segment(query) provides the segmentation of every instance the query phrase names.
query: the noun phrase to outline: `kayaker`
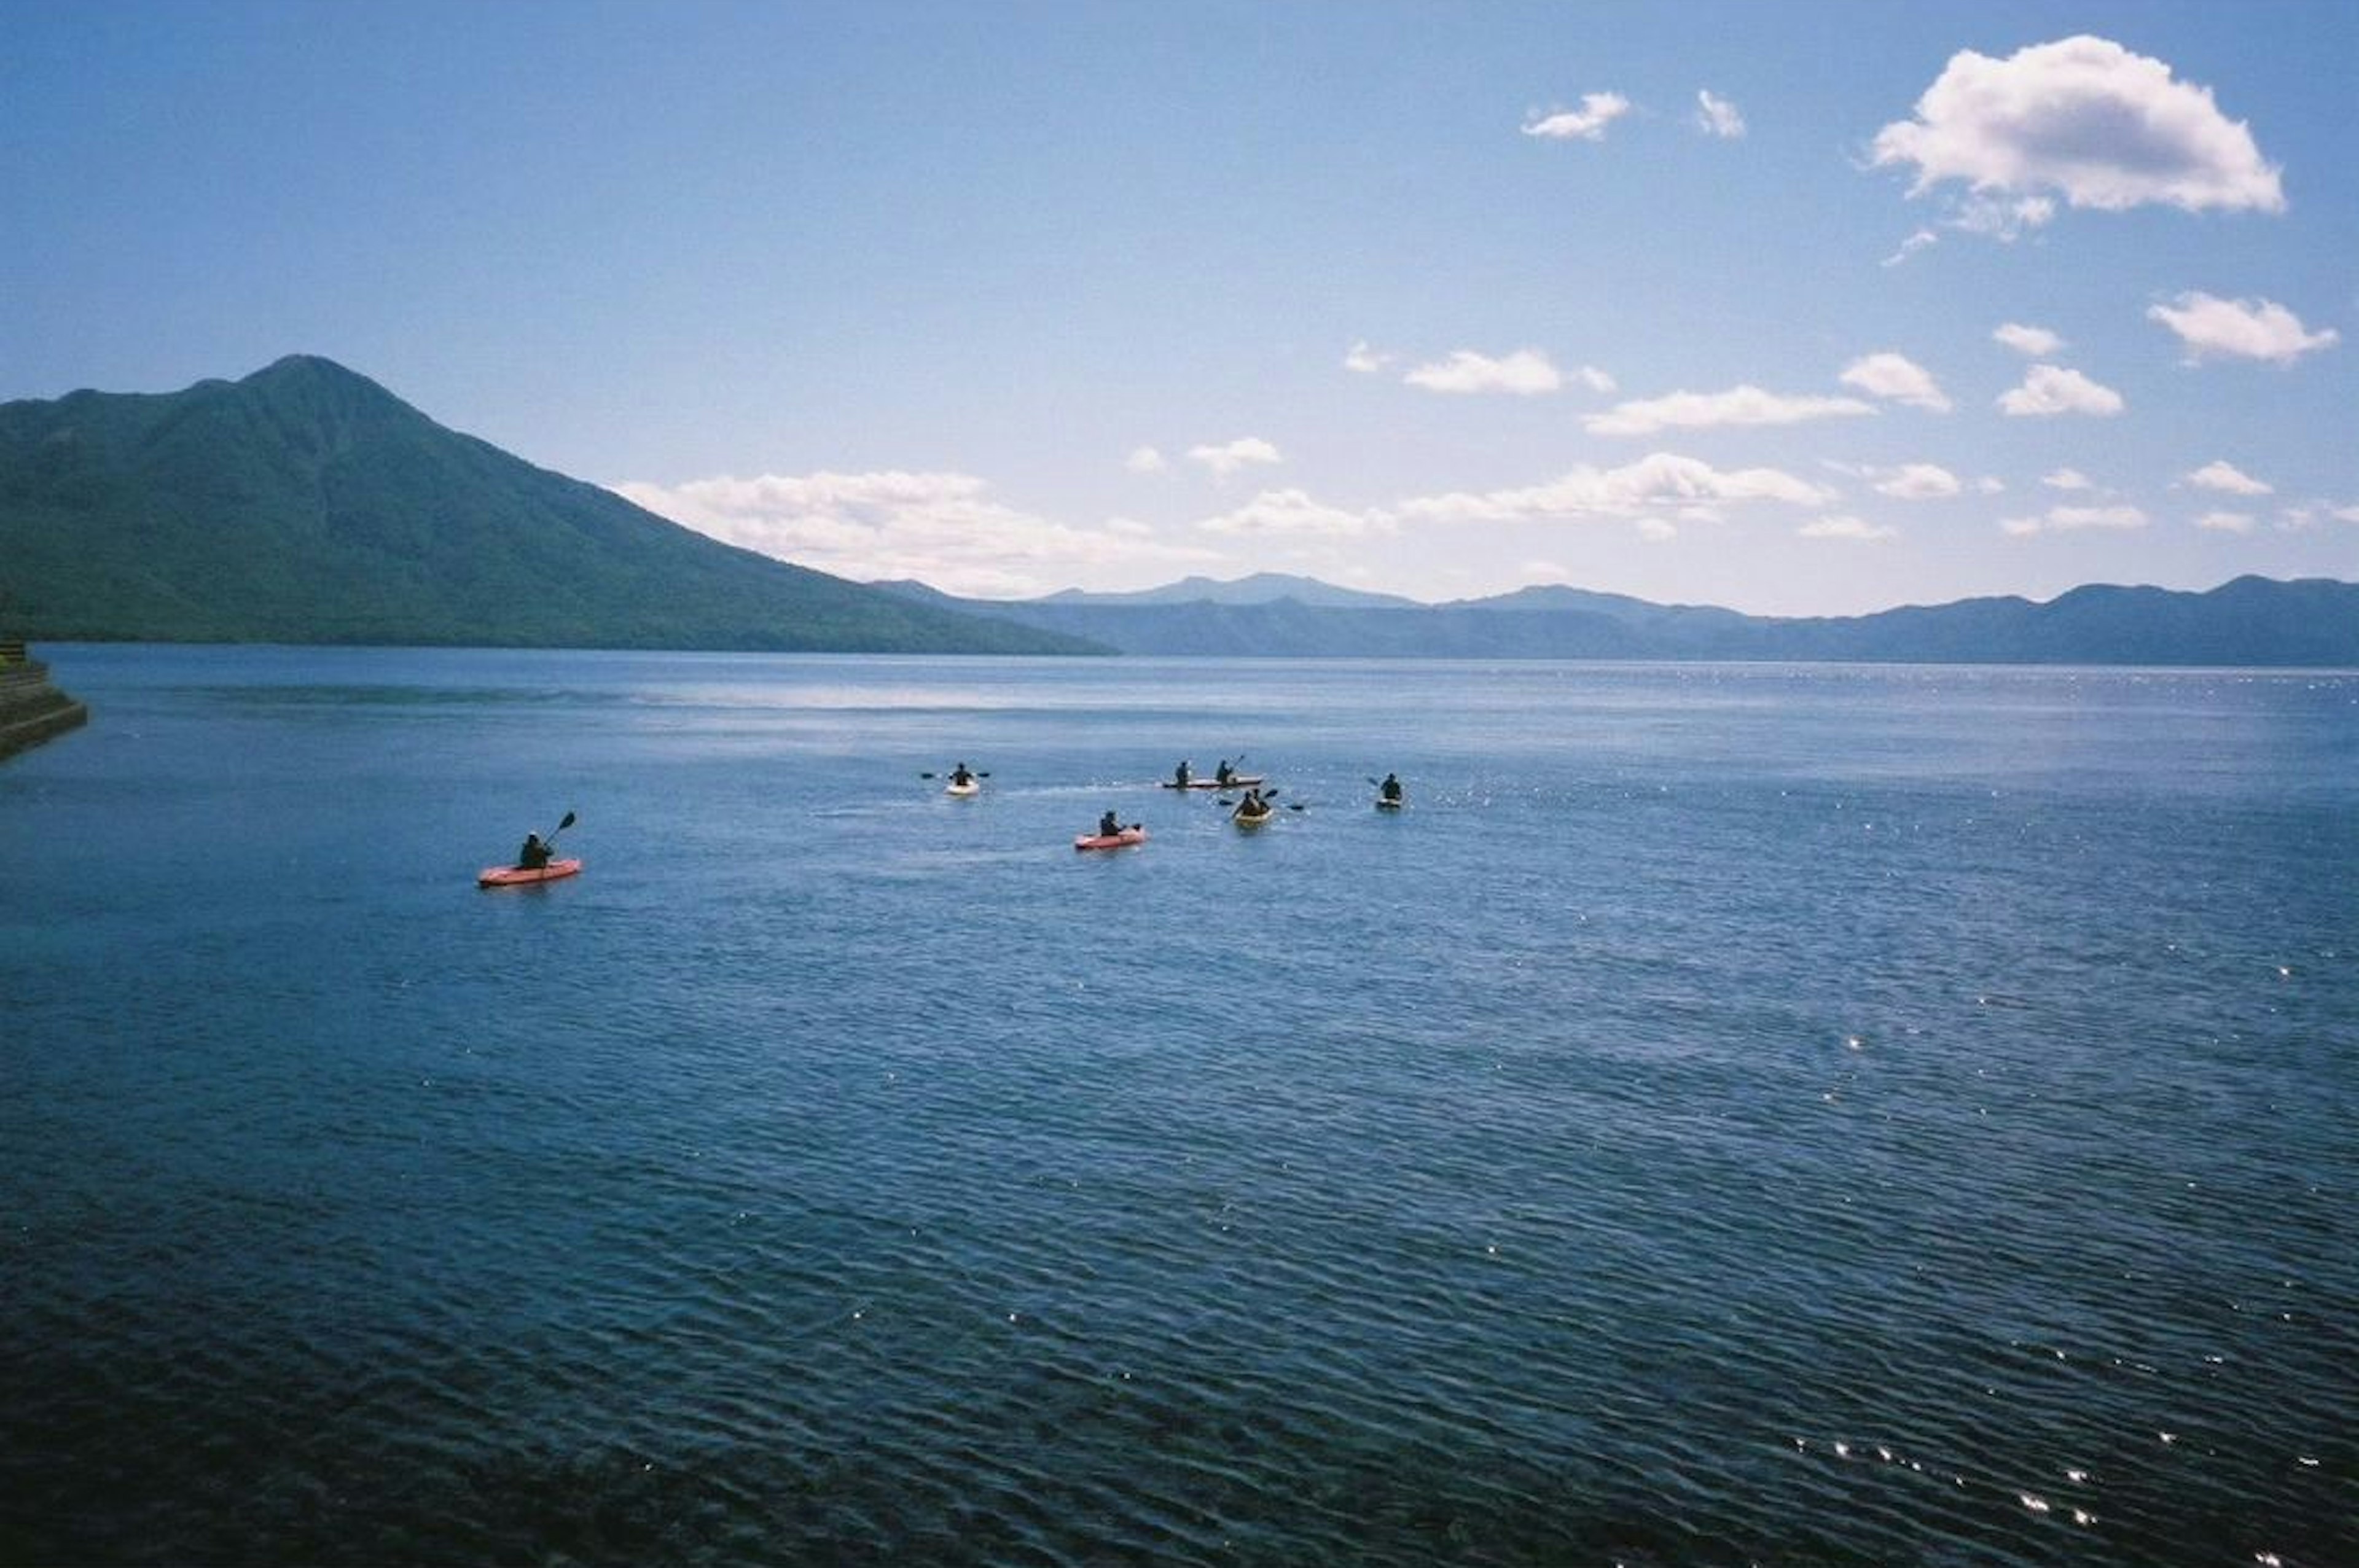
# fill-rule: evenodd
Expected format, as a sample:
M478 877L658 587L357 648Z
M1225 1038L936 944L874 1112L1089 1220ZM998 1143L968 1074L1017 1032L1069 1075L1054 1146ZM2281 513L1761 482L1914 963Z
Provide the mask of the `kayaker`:
M950 782L955 785L963 787L973 783L975 776L964 762L961 761L951 773Z
M1098 836L1109 838L1117 836L1124 830L1116 811L1109 810L1103 813L1098 827Z
M1264 800L1257 787L1248 787L1235 811L1234 816L1246 818L1256 818L1267 813L1271 808Z
M1388 772L1379 789L1379 797L1388 802L1398 803L1403 797L1403 788L1396 774Z
M538 871L546 868L552 857L552 849L535 832L529 832L517 855L516 865L520 870Z
M1183 759L1175 770L1174 778L1176 787L1183 789L1190 787L1192 778L1192 773L1190 762Z
M1216 769L1215 783L1218 787L1224 789L1230 786L1237 775L1227 759L1223 759Z

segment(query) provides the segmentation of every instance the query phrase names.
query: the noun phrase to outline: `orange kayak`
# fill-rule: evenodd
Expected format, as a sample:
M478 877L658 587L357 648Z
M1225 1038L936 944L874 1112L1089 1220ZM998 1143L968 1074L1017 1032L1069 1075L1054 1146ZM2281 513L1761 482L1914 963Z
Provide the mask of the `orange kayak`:
M529 869L514 866L497 866L485 868L478 874L477 884L479 889L537 884L571 877L582 871L583 861L579 858L551 860L544 868Z
M1074 847L1077 850L1103 849L1124 847L1143 842L1148 836L1143 826L1132 825L1113 835L1082 835L1075 837Z

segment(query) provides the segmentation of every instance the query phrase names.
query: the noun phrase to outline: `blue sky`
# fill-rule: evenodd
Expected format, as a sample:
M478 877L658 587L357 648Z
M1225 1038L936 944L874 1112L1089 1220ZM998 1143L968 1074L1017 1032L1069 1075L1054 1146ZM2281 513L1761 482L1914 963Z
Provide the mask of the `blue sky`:
M993 598L1278 569L1439 601L1549 581L1768 613L1839 613L2110 580L2204 589L2238 575L2359 577L2359 7L2338 0L2223 4L54 4L0 1L0 398L172 389L307 351L338 359L448 424L736 542L856 579L909 577Z

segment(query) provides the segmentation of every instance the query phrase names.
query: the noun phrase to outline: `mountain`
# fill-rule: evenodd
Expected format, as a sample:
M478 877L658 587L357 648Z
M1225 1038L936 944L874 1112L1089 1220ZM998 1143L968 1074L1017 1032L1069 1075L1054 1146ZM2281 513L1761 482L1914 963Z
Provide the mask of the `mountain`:
M1071 589L1048 596L1044 603L1102 606L1205 603L1236 606L1271 604L1290 600L1313 608L1420 608L1417 601L1403 597L1344 589L1309 578L1265 572L1225 582L1196 575L1159 588L1128 592L1090 592Z
M168 395L72 394L61 399L0 404L0 572L14 632L37 638L646 647L800 651L1081 653L1105 649L990 615L986 608L923 603L737 549L660 518L599 487L549 471L437 424L369 380L324 359L295 355L234 383L212 380Z
M2359 585L2325 579L2279 581L2246 576L2201 594L2143 587L2086 586L2043 603L2006 596L1839 618L1763 618L1708 606L1671 606L1561 586L1533 587L1493 598L1440 604L1320 607L1296 595L1255 603L1175 598L1187 583L1143 595L1068 595L987 605L992 612L1134 654L1497 658L1680 659L2359 667ZM941 606L985 607L914 585L894 585Z

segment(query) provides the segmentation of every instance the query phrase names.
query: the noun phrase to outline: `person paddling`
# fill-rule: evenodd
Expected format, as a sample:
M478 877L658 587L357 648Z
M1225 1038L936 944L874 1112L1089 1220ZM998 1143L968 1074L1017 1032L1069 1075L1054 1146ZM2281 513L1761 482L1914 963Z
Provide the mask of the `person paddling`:
M1098 827L1098 835L1103 838L1110 838L1119 836L1123 830L1123 827L1115 811L1110 809L1103 814Z
M553 851L537 832L528 832L516 859L517 869L531 871L544 870L551 860Z
M1237 776L1228 759L1223 758L1216 768L1215 780L1216 786L1222 789L1225 789L1231 786Z
M962 761L955 767L950 776L950 783L954 786L963 788L973 784L976 775L969 769L967 764Z
M1390 804L1399 805L1403 797L1403 787L1395 773L1389 772L1379 787L1379 798Z
M1190 762L1183 759L1175 769L1174 777L1175 787L1182 789L1190 788L1193 777Z

